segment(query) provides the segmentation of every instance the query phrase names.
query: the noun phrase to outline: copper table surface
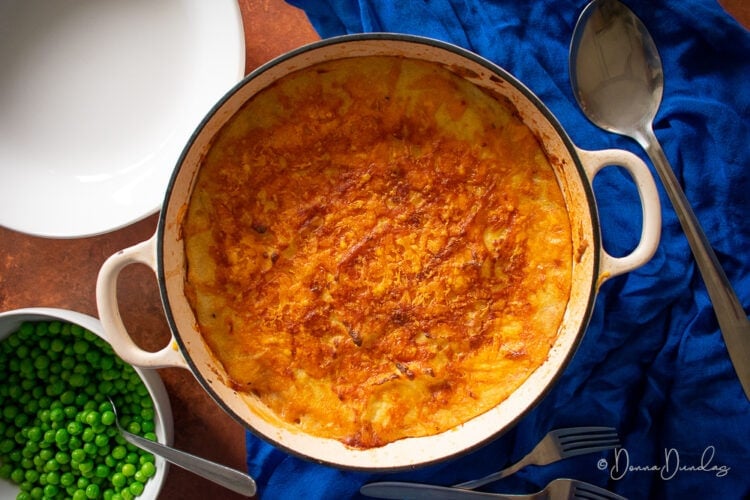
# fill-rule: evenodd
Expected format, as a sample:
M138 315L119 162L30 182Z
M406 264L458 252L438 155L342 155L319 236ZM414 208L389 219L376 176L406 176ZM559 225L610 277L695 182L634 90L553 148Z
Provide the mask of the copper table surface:
M157 224L157 215L152 215L125 228L100 236L75 239L49 239L26 235L0 227L0 311L29 307L55 307L69 309L96 316L95 283L101 264L113 253L147 239L154 234ZM169 394L174 416L174 446L187 451L238 469L245 469L244 428L220 409L200 386L189 371L177 367L158 370ZM250 71L276 56L319 38L302 11L279 0L240 0L246 40L246 72ZM139 344L145 349L156 349L165 345L170 335L161 305L157 283L152 271L144 266L133 265L122 271L118 284L118 293L123 320ZM172 467L160 496L165 499L244 498L177 467ZM746 27L750 27L750 5L741 0L721 0L721 4Z

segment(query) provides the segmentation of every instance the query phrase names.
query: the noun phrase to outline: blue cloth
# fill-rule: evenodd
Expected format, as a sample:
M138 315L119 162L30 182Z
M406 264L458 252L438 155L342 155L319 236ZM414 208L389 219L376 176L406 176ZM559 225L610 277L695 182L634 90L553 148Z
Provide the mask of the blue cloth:
M292 457L247 434L248 471L258 479L262 498L355 498L362 483L378 480L412 480L448 485L482 476L511 463L529 451L548 430L564 426L609 425L617 428L624 443L617 460L613 452L578 457L543 467L532 466L486 489L509 492L535 492L556 476L584 479L633 499L750 498L750 407L731 365L707 294L672 206L658 183L663 206L663 234L657 255L643 268L608 281L601 289L587 334L566 372L548 396L513 429L479 451L452 461L409 472L374 474L337 470ZM750 306L750 91L750 35L713 0L625 0L652 32L664 63L666 86L663 101L655 123L655 132L744 307ZM585 2L566 0L349 0L288 0L305 11L322 38L349 33L388 31L428 36L465 47L501 65L525 83L552 110L577 145L587 149L621 148L631 150L650 163L638 146L629 139L601 131L585 119L575 104L568 78L568 48L574 25ZM605 246L612 254L627 254L639 237L640 207L632 185L618 169L605 169L595 181Z

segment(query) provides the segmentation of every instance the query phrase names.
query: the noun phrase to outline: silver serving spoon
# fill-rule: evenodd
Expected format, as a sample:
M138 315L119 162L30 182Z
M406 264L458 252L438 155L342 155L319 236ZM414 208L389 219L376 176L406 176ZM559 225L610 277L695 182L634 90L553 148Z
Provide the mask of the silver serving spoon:
M661 60L654 42L644 25L634 13L618 0L593 0L583 10L575 27L570 49L570 76L575 97L584 113L594 124L608 131L631 137L643 147L652 161L670 199L687 238L710 297L731 359L746 395L750 400L750 322L693 211L654 133L652 124L662 98L664 78Z
M254 496L257 492L256 483L249 475L231 468L150 440L129 432L122 428L117 417L117 412L114 402L110 399L115 417L115 423L119 431L125 440L138 447L162 457L169 462L206 479L221 485L237 493L250 497Z

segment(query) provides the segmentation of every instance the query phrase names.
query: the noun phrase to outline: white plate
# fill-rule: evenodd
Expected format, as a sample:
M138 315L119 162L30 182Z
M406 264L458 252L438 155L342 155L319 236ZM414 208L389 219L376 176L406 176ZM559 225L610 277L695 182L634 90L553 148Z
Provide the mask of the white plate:
M241 16L236 0L0 0L0 225L29 234L59 238L90 236L117 229L159 211L168 180L185 143L202 118L223 94L243 77L245 61L244 38Z

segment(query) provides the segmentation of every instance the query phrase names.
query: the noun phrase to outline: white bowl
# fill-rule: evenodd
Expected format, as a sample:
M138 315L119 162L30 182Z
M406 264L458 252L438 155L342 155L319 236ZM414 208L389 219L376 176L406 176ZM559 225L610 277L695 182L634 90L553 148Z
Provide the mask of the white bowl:
M87 315L69 310L50 308L29 308L14 310L0 313L0 342L19 328L22 323L28 321L59 321L76 324L90 331L106 341L101 323L96 319ZM156 371L134 367L136 372L145 384L154 403L155 415L155 433L159 442L163 444L171 444L173 437L173 421L169 398L164 385ZM145 500L156 500L167 476L168 462L155 455L156 474L147 482L143 494L137 498ZM0 500L15 499L19 489L16 485L8 481L0 479Z
M0 178L0 225L29 234L50 237L78 237L104 233L127 225L158 211L172 170L187 139L210 107L245 74L244 32L237 0L169 0L157 2L140 2L109 0L27 0L0 3Z

